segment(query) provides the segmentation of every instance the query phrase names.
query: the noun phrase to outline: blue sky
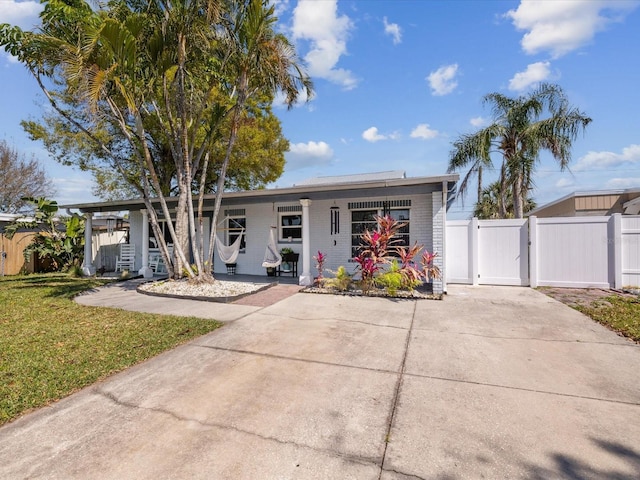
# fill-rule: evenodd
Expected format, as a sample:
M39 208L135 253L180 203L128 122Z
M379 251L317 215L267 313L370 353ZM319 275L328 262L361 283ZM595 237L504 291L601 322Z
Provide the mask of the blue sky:
M558 83L567 93L571 102L594 120L575 143L570 171L561 172L550 157L543 155L537 170L534 198L540 205L574 191L640 187L640 1L593 0L493 1L371 0L278 0L280 28L294 41L315 83L315 97L289 111L276 105L285 135L291 143L284 175L273 185L285 188L308 177L404 169L409 177L445 174L452 142L461 134L473 132L490 120L490 111L482 106L482 96L495 91L510 96L525 95L541 81ZM35 83L18 64L2 53L0 60L0 135L26 154L36 154L56 181L59 203L93 201L89 175L55 163L39 145L28 140L19 125L20 120L41 114L44 102ZM0 21L29 26L37 22L38 3L0 0ZM464 205L457 204L449 217L468 218L475 199L471 191Z

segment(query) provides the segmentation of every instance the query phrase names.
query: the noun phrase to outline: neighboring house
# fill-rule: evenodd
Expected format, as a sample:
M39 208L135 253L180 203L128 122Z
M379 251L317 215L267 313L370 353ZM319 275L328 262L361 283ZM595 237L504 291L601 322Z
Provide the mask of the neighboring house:
M299 284L306 285L312 283L315 272L313 257L319 250L327 255L326 267L334 271L342 264L352 273L356 268L352 260L359 242L359 234L366 228L374 228L373 215L389 214L409 224L401 233L403 242L408 245L416 242L439 254L436 260L444 275L446 209L459 178L457 174L428 177L406 178L403 171L316 178L291 187L224 193L218 220L219 237L225 245L232 244L243 227L245 235L237 261L236 273L265 276L265 269L262 264L272 228L277 238L277 248L289 247L299 254ZM148 216L141 198L123 201L68 205L63 207L79 209L90 223L97 212L128 211L130 224L130 242L136 246L136 269L149 277L148 258L149 248L155 245L148 222ZM215 196L207 195L205 201L206 216L204 226L208 240ZM436 293L446 292L446 283L437 280L433 286ZM215 257L214 272L226 272L226 266ZM178 198L168 198L169 209L175 208ZM86 264L86 271L94 271L94 264Z
M598 216L605 216L617 213L636 215L640 212L640 188L629 188L631 189L575 192L533 210L526 215L540 218L555 217Z

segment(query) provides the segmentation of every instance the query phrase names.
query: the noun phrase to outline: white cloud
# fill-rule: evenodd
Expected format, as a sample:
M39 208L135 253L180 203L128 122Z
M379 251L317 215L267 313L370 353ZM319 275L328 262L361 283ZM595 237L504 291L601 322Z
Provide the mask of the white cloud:
M326 142L320 141L321 142L310 141L306 143L300 143L290 144L289 151L286 155L287 161L287 171L294 170L311 166L327 165L331 163L334 153L330 146Z
M516 73L509 83L509 89L513 91L521 91L526 89L530 86L546 80L550 74L550 62L537 62L527 66L527 69L523 72Z
M53 196L59 205L94 202L99 200L91 193L95 185L93 178L89 172L81 172L79 173L74 173L69 176L63 177L53 177L52 181L56 188L57 193Z
M313 106L309 103L316 98L315 92L312 92L312 96L308 97L305 89L301 89L297 100L292 106L297 107L307 105L310 111L313 111ZM283 108L287 108L286 100L286 96L282 91L278 91L275 95L272 104L274 107Z
M369 129L365 130L362 134L362 138L370 142L376 142L382 140L386 140L388 137L379 133L377 127L370 127Z
M396 45L402 42L402 31L399 25L395 23L388 23L387 17L384 17L383 19L385 34L390 35L393 39L393 44Z
M522 0L517 9L508 11L505 16L511 19L516 29L527 31L521 41L522 49L529 54L533 54L544 51L549 51L554 58L558 58L591 42L596 33L603 30L612 22L619 21L639 4L635 2L613 0Z
M439 132L430 128L428 124L420 124L411 132L410 136L411 138L430 139L436 138L439 134Z
M561 178L555 183L555 187L560 189L564 188L573 187L575 184L574 180L565 178Z
M632 178L626 177L624 178L613 178L608 181L605 185L606 188L614 189L618 189L638 187L640 184L640 177Z
M475 127L478 128L489 125L490 122L489 119L484 118L480 116L469 119L470 120L470 124Z
M24 29L30 29L39 22L38 16L44 6L37 1L28 1L0 0L0 23L8 23L13 25L17 25Z
M617 153L606 151L596 152L590 151L584 156L580 158L573 169L574 171L597 170L611 169L621 166L630 166L633 168L640 168L640 145L633 144L622 149L622 153Z
M16 25L25 30L30 30L40 23L39 14L44 6L37 1L35 1L0 0L0 24L5 23ZM12 56L0 48L0 59L4 59L9 63L19 63L16 57Z
M432 95L441 96L451 93L458 86L457 81L454 80L458 69L458 64L452 64L450 65L443 66L434 72L431 72L427 79L432 90Z
M351 71L335 67L342 56L347 53L346 43L353 24L347 15L337 16L337 0L316 1L312 0L300 0L293 13L293 21L292 30L293 38L297 40L310 40L311 50L306 54L305 59L308 65L309 73L312 77L323 78L340 85L347 90L357 87L357 80Z
M289 9L289 0L270 0L270 4L274 6L275 10L275 14L279 17Z

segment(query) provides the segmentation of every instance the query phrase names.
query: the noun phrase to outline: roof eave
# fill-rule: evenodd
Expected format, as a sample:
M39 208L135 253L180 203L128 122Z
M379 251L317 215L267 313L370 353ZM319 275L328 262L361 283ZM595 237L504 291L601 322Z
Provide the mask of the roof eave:
M319 192L338 192L364 188L380 188L435 184L440 184L444 182L458 182L459 174L446 174L446 175L426 177L414 177L384 180L355 182L331 185L294 186L282 188L227 192L223 193L223 199L259 198L259 197L270 198L277 196L298 195L302 198L306 195ZM144 201L140 198L137 199L121 200L106 202L99 202L63 205L59 208L78 209L85 212L126 210L133 205L140 205L140 209L144 208ZM177 197L167 197L166 200L171 203L177 203ZM205 200L215 200L215 194L205 195ZM159 198L153 198L151 203L159 203Z

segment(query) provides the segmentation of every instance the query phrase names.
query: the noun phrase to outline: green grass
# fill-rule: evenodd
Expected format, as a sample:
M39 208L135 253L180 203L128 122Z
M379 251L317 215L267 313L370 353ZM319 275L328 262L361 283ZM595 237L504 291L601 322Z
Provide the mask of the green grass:
M95 279L79 279L60 274L0 277L0 425L16 418L28 410L46 405L79 389L221 326L218 322L189 317L147 314L106 308L80 306L71 299L79 293L107 282Z
M575 307L576 309L602 324L637 342L640 342L640 298L622 297L613 295L593 302L588 306L581 305Z

